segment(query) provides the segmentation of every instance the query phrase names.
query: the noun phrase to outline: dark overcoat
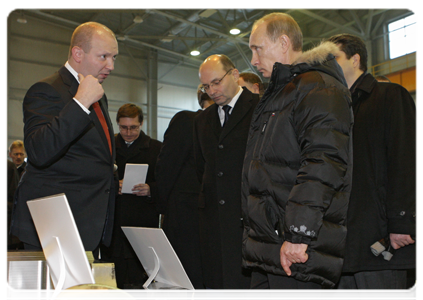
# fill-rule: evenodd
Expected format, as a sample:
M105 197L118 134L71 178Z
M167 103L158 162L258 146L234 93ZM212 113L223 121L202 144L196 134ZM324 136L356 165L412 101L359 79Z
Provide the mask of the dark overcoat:
M209 107L195 119L194 132L194 148L199 177L202 182L199 200L200 235L203 278L207 288L227 288L231 289L244 288L249 288L250 278L242 268L242 235L243 225L241 217L241 176L247 138L253 111L260 97L244 88L226 124L222 129L217 111L218 107L215 103Z
M416 205L416 171L415 167L416 159L416 118L415 103L407 90L398 84L377 82L372 75L367 74L360 81L352 94L353 107L355 122L353 132L354 166L351 197L349 203L347 224L348 228L346 250L343 271L348 272L371 271L393 269L408 269L415 268L415 244L398 249L390 261L384 260L381 254L378 258L371 253L370 247L374 242L387 237L389 233L410 234L415 237L416 227L415 221Z
M130 194L126 194L118 195L116 199L115 218L115 224L113 230L113 236L111 246L107 249L103 249L104 254L108 257L119 257L132 258L136 257L135 253L120 226L147 227L152 227L157 228L159 225L159 215L157 209L157 188L154 173L157 157L160 151L162 144L161 142L151 138L141 131L139 136L130 147L127 147L123 139L120 134L115 135L116 145L116 163L118 167L117 171L119 180L123 179L125 171L125 166L127 163L142 164L149 164L146 178L146 182L150 187L151 197L145 196L138 196Z
M193 135L194 119L202 110L196 112L190 111L182 111L177 113L172 119L164 135L163 146L159 155L156 167L156 180L159 194L158 203L160 208L159 212L164 214L164 221L163 228L167 236L190 279L195 289L203 288L199 244L198 203L198 199L200 188L200 183L196 173L193 144Z

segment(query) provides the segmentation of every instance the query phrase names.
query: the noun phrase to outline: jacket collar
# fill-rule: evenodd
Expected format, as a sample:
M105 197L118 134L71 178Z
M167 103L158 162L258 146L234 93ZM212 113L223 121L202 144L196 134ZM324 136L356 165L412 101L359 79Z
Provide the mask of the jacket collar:
M64 66L62 66L59 70L58 72L60 75L65 85L69 86L69 91L72 97L75 95L78 89L79 85L78 81L75 78L68 69Z
M140 149L149 148L151 139L148 135L146 135L141 129L139 137L132 143L130 147L127 147L127 146L124 140L120 134L121 133L116 134L116 148L119 149L127 149L125 148Z
M215 103L205 110L204 112L211 115L206 117L209 123L217 138L221 140L227 136L236 126L244 117L248 112L252 106L254 98L253 95L247 88L243 87L243 90L238 99L233 109L229 119L225 126L222 129L218 113L218 108Z

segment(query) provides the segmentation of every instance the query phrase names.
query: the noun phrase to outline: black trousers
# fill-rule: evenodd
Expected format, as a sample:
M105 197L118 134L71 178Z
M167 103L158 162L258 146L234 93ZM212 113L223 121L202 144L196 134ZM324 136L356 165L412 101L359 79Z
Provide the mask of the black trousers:
M343 273L337 286L338 289L407 289L407 270L382 270L380 271L371 271L352 273Z
M316 283L312 282L306 282L300 281L288 276L276 275L271 273L267 273L261 270L253 270L251 278L251 289L322 289L322 286Z

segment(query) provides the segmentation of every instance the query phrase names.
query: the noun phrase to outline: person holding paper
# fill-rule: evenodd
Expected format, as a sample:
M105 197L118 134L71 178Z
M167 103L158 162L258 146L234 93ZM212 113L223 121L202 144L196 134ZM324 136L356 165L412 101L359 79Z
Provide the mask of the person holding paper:
M135 253L123 232L120 226L149 227L158 227L159 223L159 216L156 205L157 191L154 172L157 159L162 146L161 142L151 138L144 133L141 129L143 122L143 113L140 107L134 104L127 103L118 109L116 120L119 127L119 134L115 135L117 174L119 181L118 195L116 199L115 214L115 221L111 246L101 248L102 260L114 262L115 266L116 278L118 288L142 288L142 285L146 279L144 276L145 272ZM131 193L125 193L121 191L122 183L128 178L124 178L126 166L128 164L147 164L148 166L145 182L139 182L133 186Z

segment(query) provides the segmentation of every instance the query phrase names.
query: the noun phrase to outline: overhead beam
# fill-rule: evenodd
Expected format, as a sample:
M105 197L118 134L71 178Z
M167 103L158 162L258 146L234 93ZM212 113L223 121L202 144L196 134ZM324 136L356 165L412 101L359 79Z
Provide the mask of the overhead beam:
M137 35L124 35L125 38L130 38L135 40L152 39L161 40L165 39L168 40L172 40L199 41L207 42L210 41L220 41L225 40L221 38L201 37L197 37L177 36L163 36L155 35L157 36ZM247 38L243 40L247 43Z
M178 21L191 25L197 28L202 29L211 33L215 34L219 36L222 36L229 40L235 40L243 44L248 45L248 43L243 40L240 40L237 38L221 32L202 25L188 21L183 18L161 11L157 10L149 10L149 12L159 14L166 17L171 18Z
M349 27L347 27L343 25L328 19L317 14L308 10L306 10L300 9L302 10L298 10L298 11L311 17L317 20L321 21L334 27L338 29L339 31L339 28L342 28L347 31L353 34L357 35L361 35L361 33L360 32Z
M255 68L251 65L251 61L249 60L247 56L242 49L239 44L235 42L234 45L235 45L237 49L244 61L251 70L254 73L258 75L256 71L255 72Z
M365 34L364 27L361 21L358 17L355 11L351 10L349 10L350 15L352 16L355 22L359 28L361 32L361 34Z
M370 9L369 11L367 20L366 25L366 31L365 33L366 37L369 37L370 35L372 24L374 14L373 9Z

